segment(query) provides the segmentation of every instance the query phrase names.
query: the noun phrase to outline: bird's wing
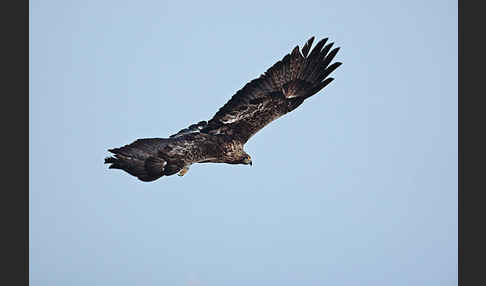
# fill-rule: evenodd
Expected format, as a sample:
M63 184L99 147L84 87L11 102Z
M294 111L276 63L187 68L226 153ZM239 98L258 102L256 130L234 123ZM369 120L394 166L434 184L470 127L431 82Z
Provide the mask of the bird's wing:
M299 106L305 99L317 93L334 79L327 76L342 64L338 62L329 65L340 48L331 49L333 43L326 44L327 38L318 42L310 52L314 37L311 37L300 51L297 45L292 52L276 63L258 78L248 83L241 89L207 122L201 122L181 131L181 134L189 132L203 132L211 134L224 134L232 137L244 143L253 135L269 123Z

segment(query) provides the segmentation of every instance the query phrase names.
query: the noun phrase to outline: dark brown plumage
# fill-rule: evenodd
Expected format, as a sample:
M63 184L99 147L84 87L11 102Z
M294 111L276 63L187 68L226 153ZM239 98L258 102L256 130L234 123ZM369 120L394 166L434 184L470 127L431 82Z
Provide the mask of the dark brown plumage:
M327 38L319 41L311 51L314 36L306 42L301 52L298 46L294 48L292 52L276 63L258 78L251 81L235 94L208 122L204 121L192 125L167 138L160 138L140 139L128 145L108 150L115 155L105 159L105 163L110 164L109 168L122 169L143 181L152 181L164 176L169 176L179 172L179 175L184 175L191 164L211 162L216 163L243 164L251 164L251 158L243 149L244 144L257 132L269 123L296 108L306 99L320 91L334 79L327 76L341 65L340 61L330 64L340 48L331 49L333 43L326 44Z

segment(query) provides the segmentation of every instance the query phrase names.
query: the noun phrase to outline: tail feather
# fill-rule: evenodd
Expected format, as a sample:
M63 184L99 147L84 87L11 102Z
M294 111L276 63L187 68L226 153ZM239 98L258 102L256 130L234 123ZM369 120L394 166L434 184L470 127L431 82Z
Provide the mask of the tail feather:
M121 155L116 155L112 157L105 158L105 164L111 164L108 169L119 169L123 170L132 175L137 177L139 179L146 182L153 181L163 176L163 172L160 168L158 172L154 169L147 169L146 167L145 160L142 160Z
M150 157L145 160L144 165L145 169L150 176L158 178L164 174L164 168L167 163L165 160L159 157Z
M166 176L172 175L178 172L184 166L182 166L176 162L168 162L162 157L158 156L159 152L166 144L166 139L140 139L128 145L118 148L107 149L107 150L115 155L104 159L104 164L110 164L109 169L121 169L143 181L148 182L153 181L165 175Z

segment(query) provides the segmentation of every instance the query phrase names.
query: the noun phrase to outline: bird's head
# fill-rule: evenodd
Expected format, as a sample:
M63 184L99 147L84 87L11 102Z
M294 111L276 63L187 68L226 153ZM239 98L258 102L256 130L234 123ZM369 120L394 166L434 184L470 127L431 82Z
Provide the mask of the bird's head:
M245 153L242 160L241 159L241 164L250 165L252 165L252 161L250 155L249 155L246 153Z

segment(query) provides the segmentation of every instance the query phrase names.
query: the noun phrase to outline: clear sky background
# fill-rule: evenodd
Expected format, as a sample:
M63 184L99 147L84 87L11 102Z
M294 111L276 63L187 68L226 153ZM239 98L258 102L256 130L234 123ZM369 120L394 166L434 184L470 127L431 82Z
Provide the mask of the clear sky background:
M30 285L176 285L395 285L457 285L457 1L214 1L31 1L30 6ZM332 75L336 80L293 112L271 123L248 142L246 149L253 159L253 167L218 164L194 164L187 175L166 177L147 184L119 170L110 170L102 163L108 148L123 146L139 138L166 137L195 122L209 119L235 92L314 34L319 39L326 37L342 48L335 59L344 63Z

